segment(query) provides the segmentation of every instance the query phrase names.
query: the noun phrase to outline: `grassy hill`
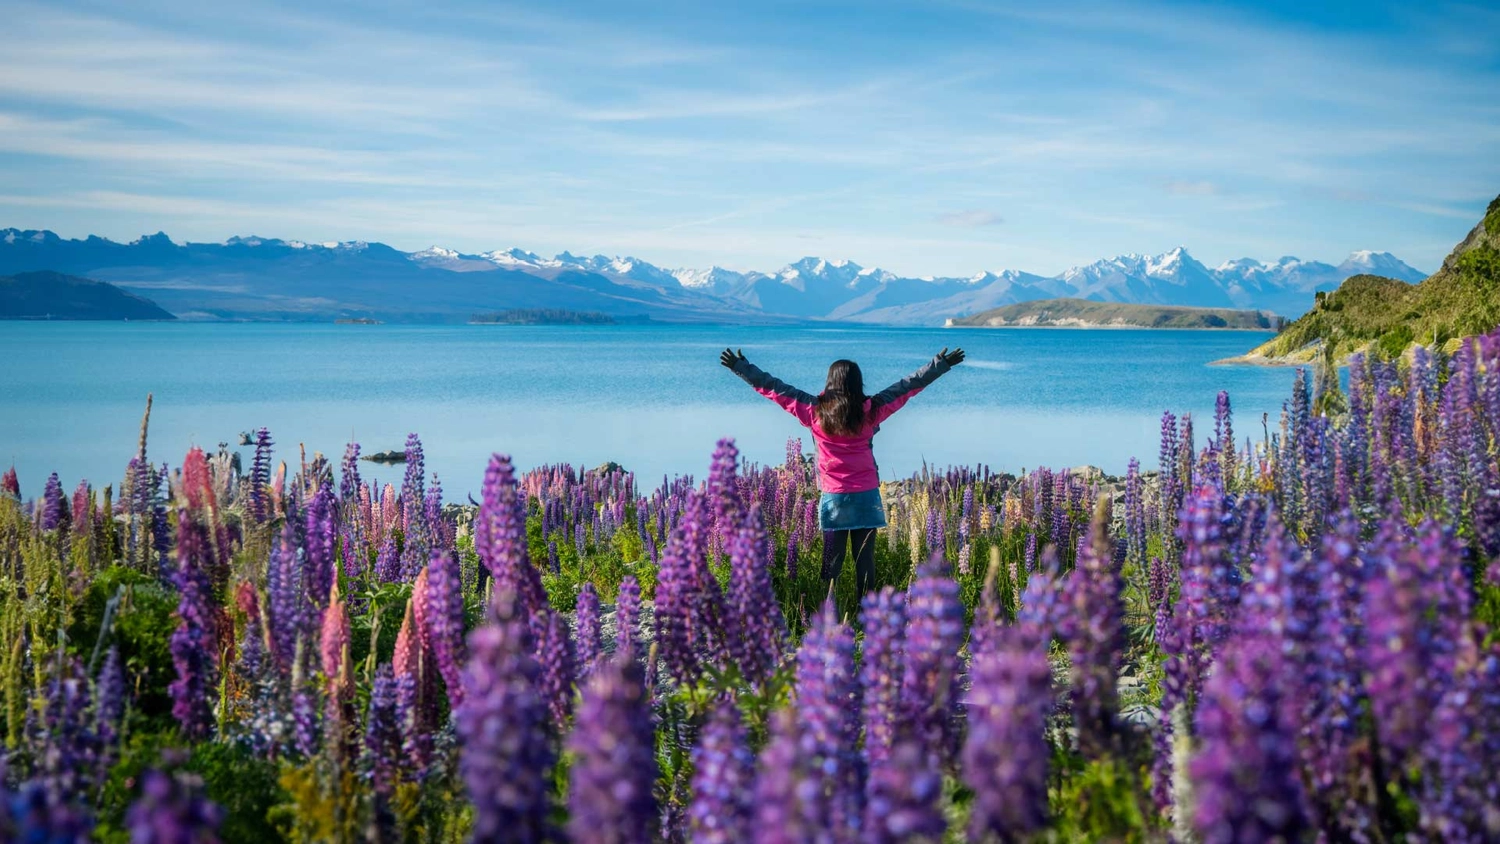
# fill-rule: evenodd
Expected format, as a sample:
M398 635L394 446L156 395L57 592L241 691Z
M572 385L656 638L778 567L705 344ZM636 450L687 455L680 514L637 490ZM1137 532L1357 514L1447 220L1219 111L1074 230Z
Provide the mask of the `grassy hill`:
M1290 363L1310 361L1323 355L1325 344L1331 345L1331 358L1341 362L1355 352L1364 351L1387 358L1399 356L1414 343L1453 349L1461 338L1483 333L1500 325L1500 196L1488 205L1485 217L1451 253L1437 272L1416 285L1368 274L1349 278L1334 292L1317 294L1314 309L1285 328L1281 334L1249 353L1244 360L1255 362Z
M951 327L1127 327L1205 329L1251 329L1268 330L1280 327L1281 317L1261 311L1117 303L1068 298L1024 302L984 311L970 316L950 319L946 324Z
M172 320L174 316L148 299L125 291L109 283L48 271L38 271L0 277L0 319L71 320Z

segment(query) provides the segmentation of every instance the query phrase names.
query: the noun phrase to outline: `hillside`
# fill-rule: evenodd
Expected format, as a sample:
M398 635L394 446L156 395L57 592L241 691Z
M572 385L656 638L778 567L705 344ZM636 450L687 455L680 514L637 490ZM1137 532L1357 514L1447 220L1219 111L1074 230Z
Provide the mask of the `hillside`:
M440 246L409 253L378 242L317 242L236 236L222 243L177 243L161 232L123 244L100 237L65 239L50 231L0 229L0 275L45 269L97 279L149 297L183 319L289 320L374 319L389 322L463 322L477 312L547 309L598 312L618 318L640 315L671 322L780 323L812 320L937 326L945 320L1019 302L1068 297L1104 302L1264 310L1293 317L1305 311L1316 291L1332 290L1349 276L1370 272L1416 282L1426 275L1386 252L1357 251L1336 265L1286 256L1269 263L1245 257L1209 267L1180 247L1158 255L1125 254L1046 276L1014 269L955 277L909 277L847 261L806 257L771 272L724 269L666 269L633 257L581 256L564 251L550 258L516 248L469 254Z
M1199 329L1240 329L1273 330L1281 324L1281 317L1261 311L1098 302L1071 298L1058 298L1014 304L947 321L948 327L1121 327Z
M1397 357L1414 343L1451 347L1461 338L1484 333L1500 325L1500 195L1489 204L1485 217L1449 255L1437 272L1415 285L1380 276L1360 275L1347 279L1335 292L1316 295L1314 307L1276 337L1236 361L1256 363L1296 363L1310 361L1322 353L1324 344L1331 344L1332 359L1342 361L1355 352L1366 351L1388 358Z
M148 299L122 290L109 283L47 271L39 271L0 277L0 319L109 320L173 320L174 316Z

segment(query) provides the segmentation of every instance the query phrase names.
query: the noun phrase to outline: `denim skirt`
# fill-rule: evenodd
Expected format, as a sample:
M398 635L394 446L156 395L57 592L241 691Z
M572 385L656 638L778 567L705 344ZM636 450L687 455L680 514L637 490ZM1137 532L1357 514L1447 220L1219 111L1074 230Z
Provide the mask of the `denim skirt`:
M887 523L882 499L878 488L866 491L851 493L822 493L819 505L819 521L821 531L853 530L885 527Z

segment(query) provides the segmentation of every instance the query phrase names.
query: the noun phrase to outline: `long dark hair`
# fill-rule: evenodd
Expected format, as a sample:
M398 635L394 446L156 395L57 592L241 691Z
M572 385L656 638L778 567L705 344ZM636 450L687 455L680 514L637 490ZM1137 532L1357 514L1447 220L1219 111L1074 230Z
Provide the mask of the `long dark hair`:
M862 372L856 362L840 359L830 365L824 390L818 398L817 417L824 432L835 436L850 436L858 434L864 426L864 405L866 398L863 386Z

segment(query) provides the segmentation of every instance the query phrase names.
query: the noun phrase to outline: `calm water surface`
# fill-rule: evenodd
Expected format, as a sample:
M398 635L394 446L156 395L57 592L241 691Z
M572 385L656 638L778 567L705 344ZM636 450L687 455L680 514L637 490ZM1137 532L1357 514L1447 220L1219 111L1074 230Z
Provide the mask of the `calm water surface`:
M987 464L998 470L1092 464L1118 474L1132 455L1154 467L1161 412L1193 412L1200 438L1211 429L1215 393L1230 390L1238 436L1260 436L1262 412L1276 418L1294 377L1290 369L1208 366L1211 361L1246 351L1268 335L1252 332L1111 330L678 327L339 326L335 325L0 323L0 465L16 465L26 497L38 494L46 474L57 470L68 488L85 476L96 484L117 483L134 449L145 395L155 394L149 442L153 461L177 463L192 444L210 450L262 425L272 430L279 458L295 463L300 442L337 460L348 440L359 441L366 453L401 447L408 431L421 434L429 470L437 472L450 499L478 492L488 454L508 451L522 467L565 461L590 467L612 459L648 479L667 473L704 474L716 439L732 435L752 461L781 462L787 437L803 434L796 422L717 364L717 353L727 345L742 348L751 361L804 390L818 392L829 361L845 356L860 362L870 393L918 367L944 346L962 345L970 357L885 424L875 442L883 478L899 477L928 465ZM365 474L399 482L401 468L364 465Z

